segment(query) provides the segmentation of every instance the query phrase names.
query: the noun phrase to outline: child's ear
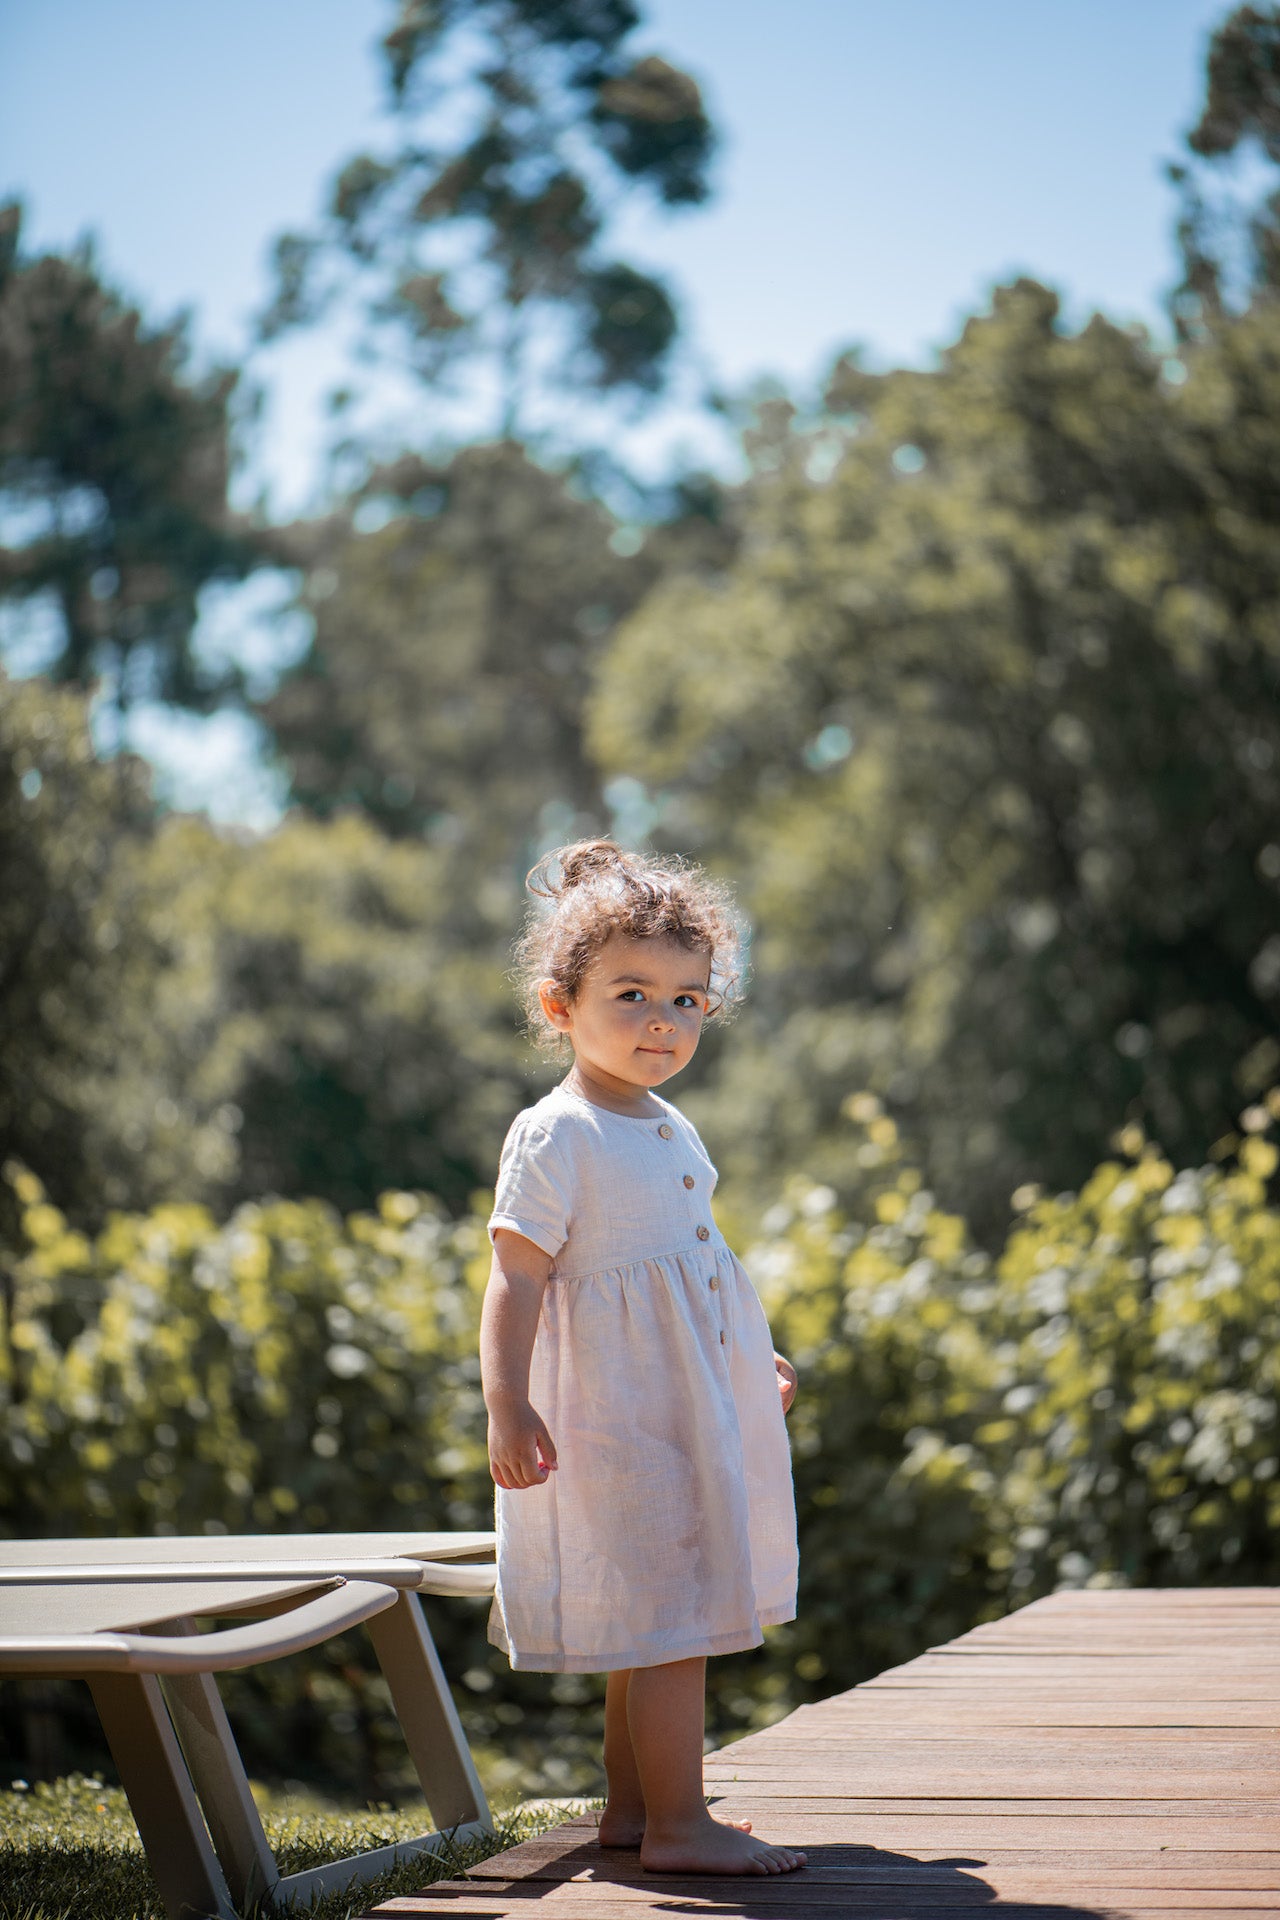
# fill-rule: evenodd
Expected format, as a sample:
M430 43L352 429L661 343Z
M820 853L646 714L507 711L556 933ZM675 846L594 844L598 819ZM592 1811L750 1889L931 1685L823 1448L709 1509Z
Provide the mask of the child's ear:
M550 978L538 983L539 1002L544 1016L557 1031L567 1031L570 1025L570 1015L569 1004L559 983Z

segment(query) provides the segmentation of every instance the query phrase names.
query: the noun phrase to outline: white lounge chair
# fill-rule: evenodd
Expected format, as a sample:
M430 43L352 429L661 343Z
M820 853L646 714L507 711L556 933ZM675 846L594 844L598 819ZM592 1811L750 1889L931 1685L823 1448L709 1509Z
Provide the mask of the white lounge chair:
M212 1535L94 1539L63 1538L0 1541L0 1585L32 1568L50 1579L116 1578L122 1570L143 1569L148 1578L184 1578L194 1569L268 1571L281 1577L327 1572L350 1579L379 1578L389 1561L403 1562L418 1570L414 1591L438 1595L490 1596L494 1587L494 1533L407 1531L269 1535ZM399 1574L395 1584L407 1584Z
M492 1551L492 1535L407 1534L235 1536L98 1541L0 1542L0 1673L79 1675L90 1687L170 1920L224 1920L256 1901L268 1910L366 1879L398 1859L441 1847L447 1834L465 1838L492 1830L492 1819L418 1599L418 1592L491 1593L494 1564L459 1557ZM283 1877L267 1842L212 1675L298 1651L362 1621L367 1624L436 1829L422 1837ZM269 1616L220 1631L197 1633L196 1618L243 1613Z

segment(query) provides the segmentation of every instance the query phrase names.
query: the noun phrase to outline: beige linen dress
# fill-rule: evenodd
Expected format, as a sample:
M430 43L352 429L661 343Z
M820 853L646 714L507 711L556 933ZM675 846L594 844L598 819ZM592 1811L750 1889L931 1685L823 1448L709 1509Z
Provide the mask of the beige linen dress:
M496 1492L498 1580L488 1634L519 1670L598 1672L747 1649L761 1643L763 1626L794 1618L797 1563L794 1503L788 1445L766 1317L749 1279L717 1229L709 1207L717 1175L693 1126L666 1101L652 1119L616 1115L561 1086L515 1119L504 1148L490 1228L519 1232L553 1258L532 1357L529 1397L551 1432L560 1465L537 1488Z

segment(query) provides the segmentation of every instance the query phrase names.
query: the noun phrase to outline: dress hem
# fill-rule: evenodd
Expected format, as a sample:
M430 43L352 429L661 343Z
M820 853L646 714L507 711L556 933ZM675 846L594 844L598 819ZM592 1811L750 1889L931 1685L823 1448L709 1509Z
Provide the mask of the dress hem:
M658 1653L613 1652L582 1655L559 1655L549 1652L513 1651L502 1632L488 1634L490 1642L506 1654L514 1671L561 1673L598 1673L671 1664L684 1659L725 1655L754 1649L763 1643L762 1628L786 1623L796 1618L796 1603L790 1602L762 1611L757 1615L755 1628L745 1632L715 1636L703 1636L697 1641L664 1649Z

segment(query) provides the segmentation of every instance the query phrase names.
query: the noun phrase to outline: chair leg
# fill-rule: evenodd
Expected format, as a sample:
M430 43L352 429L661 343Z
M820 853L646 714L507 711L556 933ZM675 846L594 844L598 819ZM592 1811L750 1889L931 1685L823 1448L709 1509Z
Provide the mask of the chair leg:
M493 1820L417 1594L404 1590L394 1606L373 1617L366 1623L435 1826L442 1830L475 1822L490 1830Z
M235 1904L246 1908L271 1898L279 1882L279 1870L264 1831L216 1683L210 1674L166 1675L161 1685L186 1763Z
M233 1902L207 1830L157 1679L151 1675L100 1672L89 1678L91 1692L160 1892L168 1920L235 1920Z

